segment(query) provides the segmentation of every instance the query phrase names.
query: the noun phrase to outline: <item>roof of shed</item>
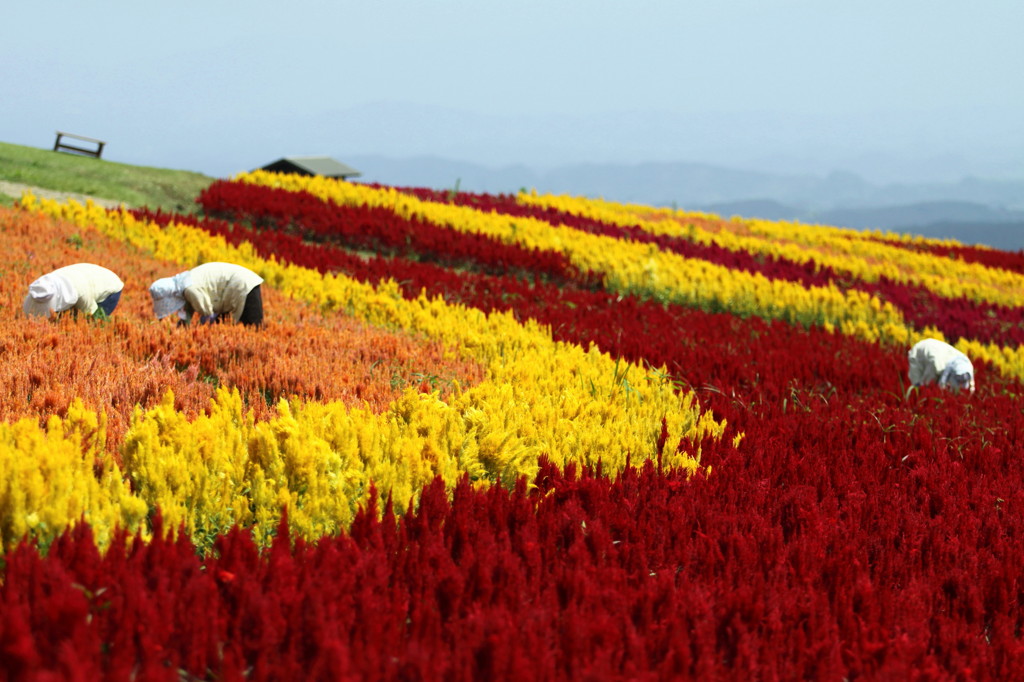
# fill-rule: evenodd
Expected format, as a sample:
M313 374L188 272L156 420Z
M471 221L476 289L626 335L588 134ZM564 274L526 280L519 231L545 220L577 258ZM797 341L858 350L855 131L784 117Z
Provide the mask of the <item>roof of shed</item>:
M288 156L266 165L264 169L281 164L291 165L312 174L330 177L352 177L362 175L359 171L328 156Z

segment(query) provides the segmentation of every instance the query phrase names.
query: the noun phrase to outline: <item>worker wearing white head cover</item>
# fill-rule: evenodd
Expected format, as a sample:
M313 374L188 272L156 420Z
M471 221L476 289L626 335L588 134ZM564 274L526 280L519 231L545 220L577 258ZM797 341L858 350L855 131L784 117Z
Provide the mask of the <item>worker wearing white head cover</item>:
M929 338L918 342L908 351L909 377L912 386L919 386L936 383L941 387L954 390L965 389L974 392L975 388L974 371L973 365L966 355L949 344L936 339Z
M48 316L52 313L58 314L73 309L92 316L100 309L109 316L118 303L124 285L120 278L107 268L89 263L78 263L60 268L40 277L31 283L23 304L23 311L30 316Z
M187 325L194 313L198 313L202 322L210 322L230 316L235 322L258 326L262 324L262 302L260 289L263 279L251 270L235 264L219 262L206 263L172 277L156 280L150 287L156 318L161 319L177 311L180 320Z

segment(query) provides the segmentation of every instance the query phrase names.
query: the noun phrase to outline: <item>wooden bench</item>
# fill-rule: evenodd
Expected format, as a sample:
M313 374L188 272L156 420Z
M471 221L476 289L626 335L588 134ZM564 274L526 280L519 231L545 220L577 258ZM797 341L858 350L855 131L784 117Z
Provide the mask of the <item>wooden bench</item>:
M96 158L100 158L105 144L105 142L100 140L60 131L56 131L56 139L53 150L56 151L63 151L91 156ZM90 143L95 146L93 149L61 142L63 138L71 138L78 141Z

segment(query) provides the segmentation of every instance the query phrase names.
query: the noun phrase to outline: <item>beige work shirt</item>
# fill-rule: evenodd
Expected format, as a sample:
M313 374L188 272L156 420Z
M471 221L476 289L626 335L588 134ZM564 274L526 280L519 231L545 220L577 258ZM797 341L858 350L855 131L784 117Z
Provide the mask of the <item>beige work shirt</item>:
M217 314L230 313L236 323L239 319L244 309L246 298L252 289L264 282L260 276L248 269L235 264L219 262L212 262L200 265L190 270L191 284L184 289L183 296L193 311L204 317Z
M78 263L56 269L51 274L63 277L71 284L78 296L77 301L71 306L90 316L97 310L98 302L104 300L109 296L122 290L124 285L121 279L109 269L101 266L89 263Z

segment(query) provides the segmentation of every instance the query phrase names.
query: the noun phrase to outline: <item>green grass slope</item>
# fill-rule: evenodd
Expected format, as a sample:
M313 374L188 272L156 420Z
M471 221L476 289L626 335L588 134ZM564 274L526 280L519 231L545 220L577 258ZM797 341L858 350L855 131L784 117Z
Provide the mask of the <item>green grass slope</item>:
M193 172L132 165L77 155L0 142L0 180L55 191L79 194L121 202L133 207L145 206L187 213L193 212L195 198L201 190L212 182L214 178ZM18 197L4 194L0 196L0 202L8 206Z

